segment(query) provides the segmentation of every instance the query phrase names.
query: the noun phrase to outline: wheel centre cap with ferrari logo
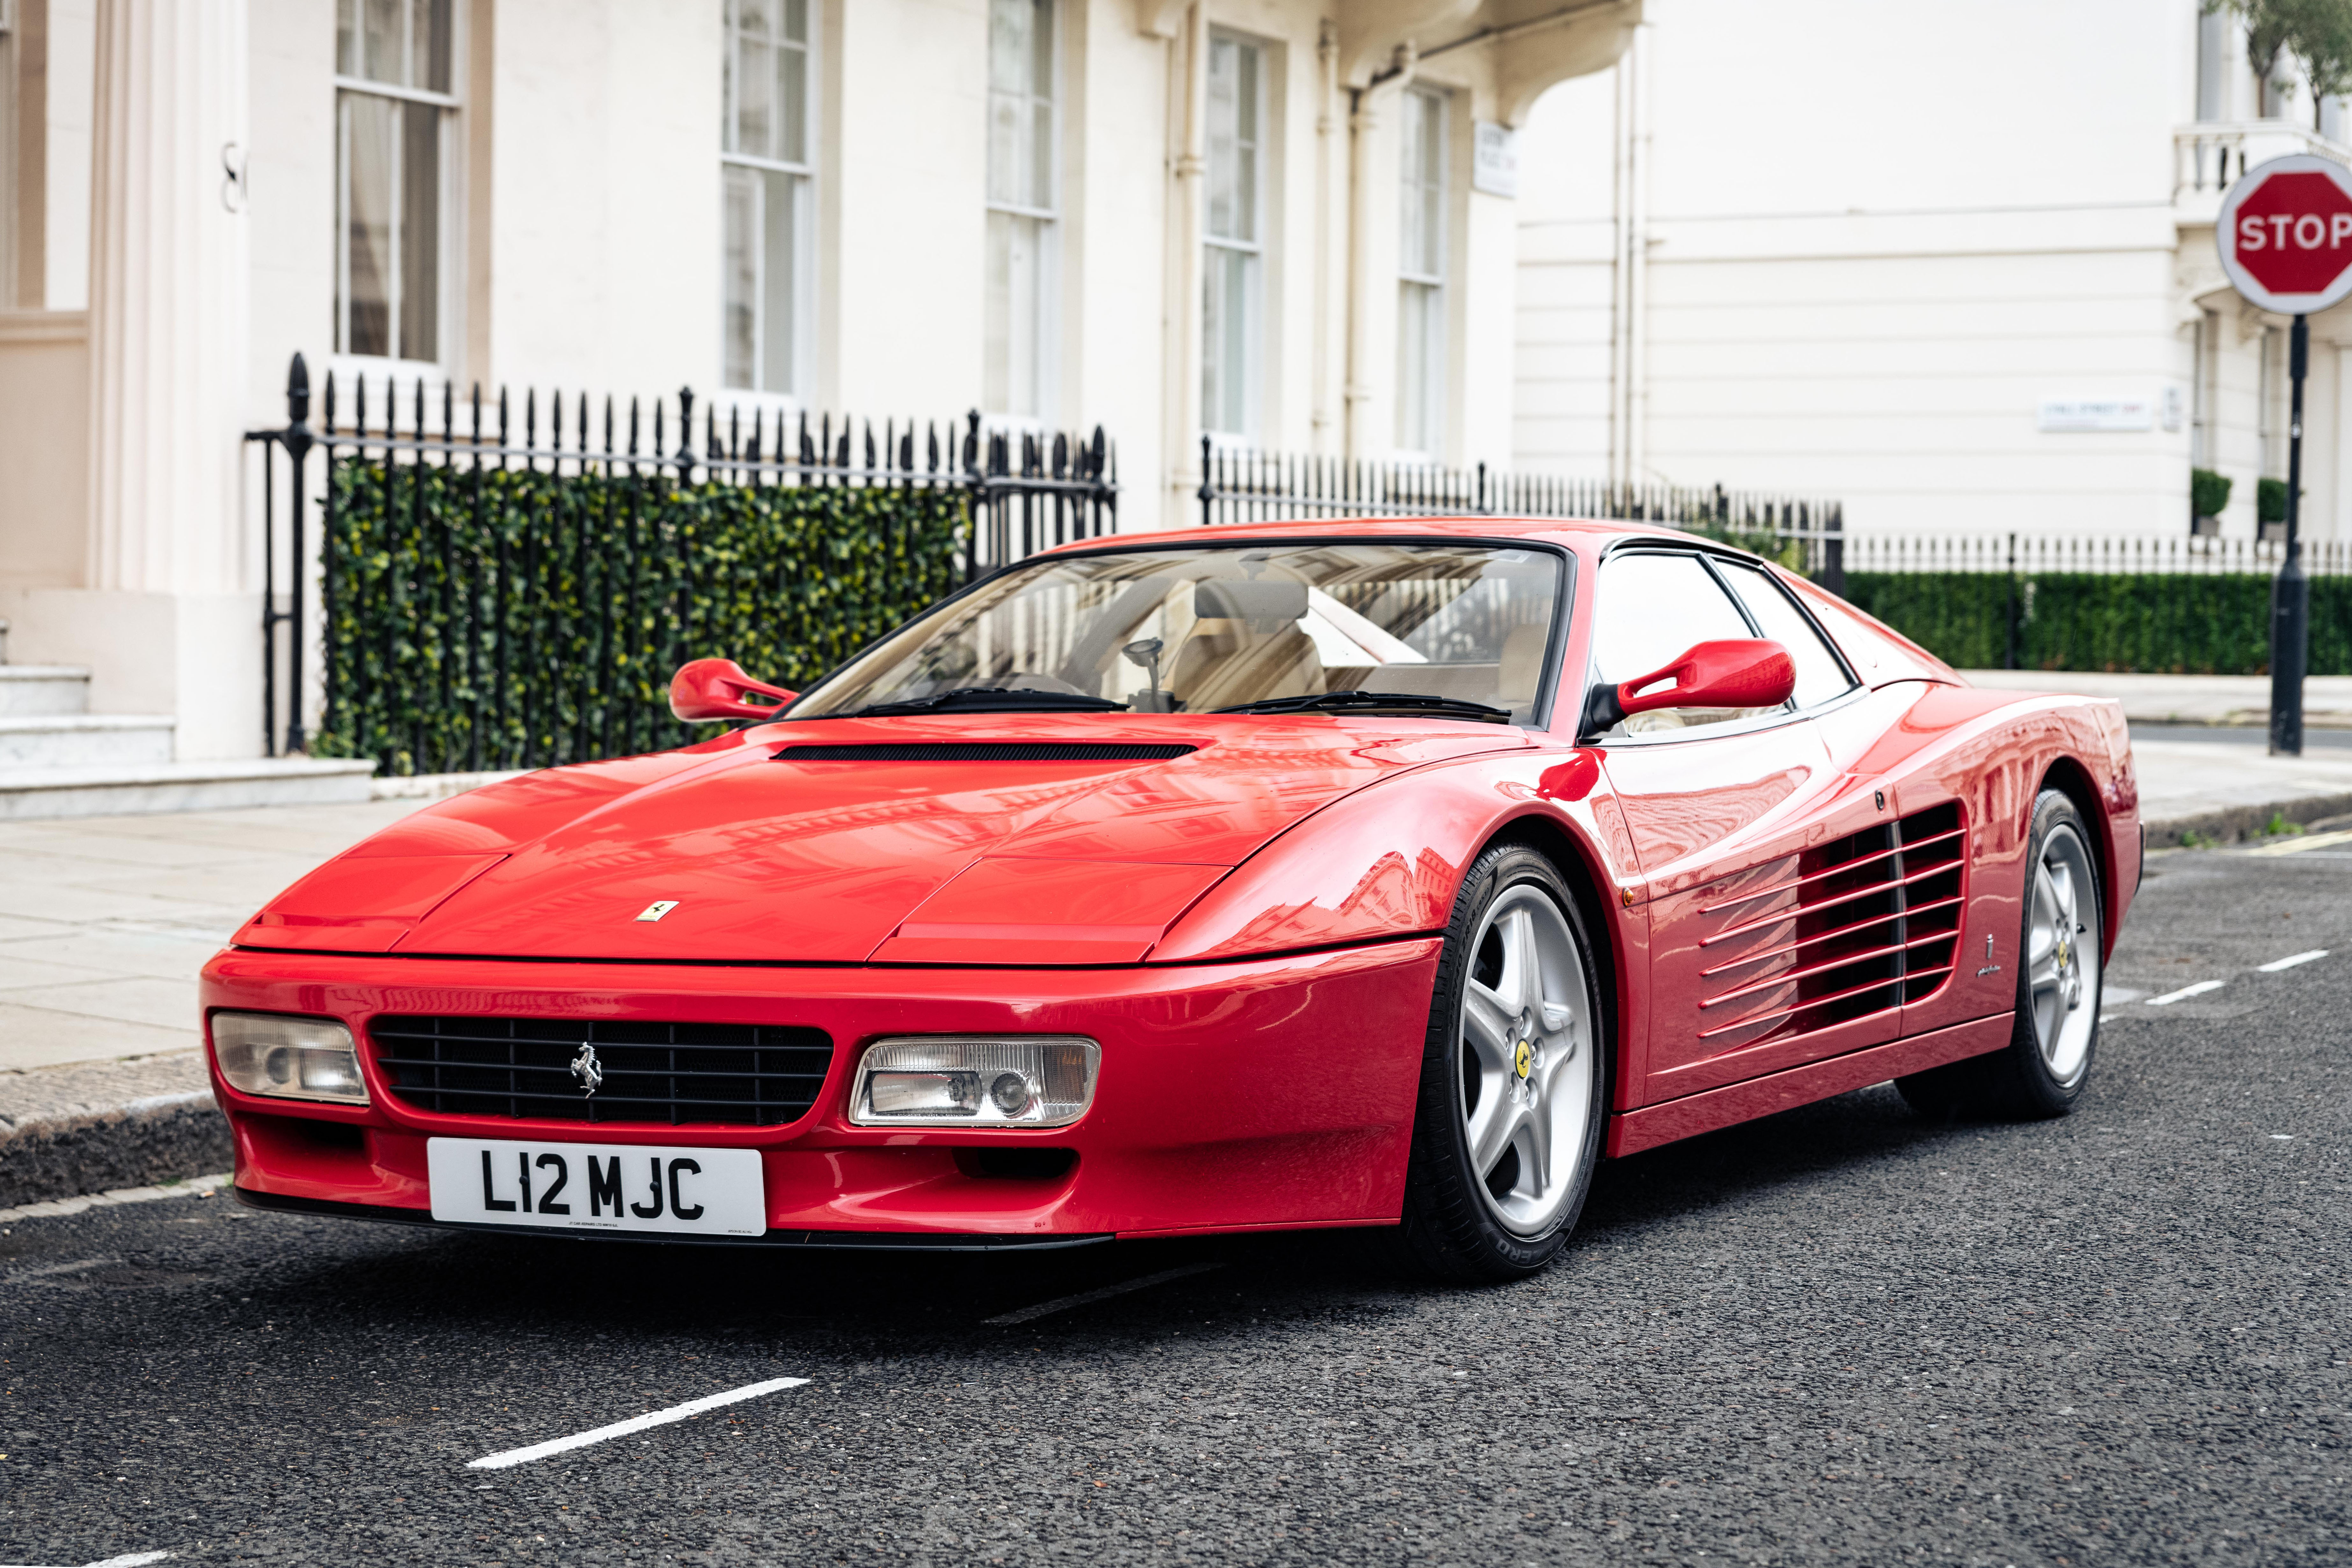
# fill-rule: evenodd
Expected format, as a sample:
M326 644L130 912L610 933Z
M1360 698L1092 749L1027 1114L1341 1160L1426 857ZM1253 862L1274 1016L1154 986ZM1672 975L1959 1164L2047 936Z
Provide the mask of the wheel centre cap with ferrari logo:
M1517 1021L1515 1032L1518 1037L1515 1046L1513 1059L1514 1073L1521 1084L1528 1084L1531 1079L1536 1058L1532 1037L1534 1032L1532 1018L1524 1016Z

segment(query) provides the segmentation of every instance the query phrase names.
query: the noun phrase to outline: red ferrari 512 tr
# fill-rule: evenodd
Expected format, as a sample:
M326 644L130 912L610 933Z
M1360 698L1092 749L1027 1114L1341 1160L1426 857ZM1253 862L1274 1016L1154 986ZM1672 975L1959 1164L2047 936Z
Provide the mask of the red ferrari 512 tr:
M672 700L683 718L749 721L682 751L541 771L423 808L325 865L268 905L206 968L202 998L216 1094L236 1129L237 1194L258 1206L469 1227L794 1245L987 1248L1270 1227L1390 1226L1405 1255L1450 1278L1504 1278L1540 1268L1564 1246L1599 1162L1890 1079L1925 1113L2063 1114L2093 1066L2103 965L2139 879L2143 849L2128 735L2116 702L1986 691L1836 598L1735 550L1620 525L1477 520L1258 524L1090 541L1029 558L942 602L797 696L704 658L679 671Z

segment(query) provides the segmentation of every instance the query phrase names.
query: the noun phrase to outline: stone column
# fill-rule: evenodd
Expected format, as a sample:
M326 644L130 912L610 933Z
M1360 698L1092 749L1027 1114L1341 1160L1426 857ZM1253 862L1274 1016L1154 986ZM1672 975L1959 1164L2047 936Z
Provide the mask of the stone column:
M246 154L247 0L100 0L97 46L89 310L90 352L89 589L143 594L235 594L248 586L236 498L247 343L247 226L242 183L231 176Z

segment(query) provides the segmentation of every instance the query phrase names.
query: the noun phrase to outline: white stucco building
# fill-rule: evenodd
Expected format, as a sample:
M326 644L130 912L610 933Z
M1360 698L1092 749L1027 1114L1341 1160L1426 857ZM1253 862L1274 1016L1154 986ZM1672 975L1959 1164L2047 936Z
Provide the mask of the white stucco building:
M1633 47L1612 70L1561 85L1537 106L1522 136L1516 457L1520 467L1586 475L1814 490L1843 499L1849 530L2185 536L2192 465L2234 480L2221 531L2252 536L2258 479L2286 473L2285 321L2242 306L2214 259L2212 220L2228 177L2269 157L2305 150L2352 162L2342 104L2256 80L2238 21L2191 0L1981 0L1970 5L1885 5L1875 0L1651 0ZM2313 319L2304 520L2309 538L2352 537L2352 308Z
M305 353L313 376L443 383L710 397L766 405L1107 430L1118 444L1123 528L1187 521L1200 435L1269 448L1501 462L1511 448L1517 215L1496 143L1547 88L1614 62L1642 11L1632 0L0 0L0 616L13 624L8 658L89 665L95 708L171 717L179 759L248 756L258 747L258 533L246 428L282 424L289 356Z

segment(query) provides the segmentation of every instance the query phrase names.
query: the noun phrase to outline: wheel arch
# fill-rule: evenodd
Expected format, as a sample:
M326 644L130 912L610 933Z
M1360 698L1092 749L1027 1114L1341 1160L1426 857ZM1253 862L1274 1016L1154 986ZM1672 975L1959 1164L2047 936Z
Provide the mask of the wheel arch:
M2098 868L2102 906L2102 959L2111 957L2120 927L2123 900L2119 868L2112 842L2112 826L2100 792L2088 768L2076 757L2063 752L2054 754L2043 770L2035 793L2037 802L2043 792L2054 790L2066 796L2081 816L2088 831L2089 849Z
M1600 891L1609 881L1591 846L1554 816L1528 810L1498 825L1479 849L1478 857L1499 845L1519 843L1543 855L1558 868L1576 900L1597 951L1595 957L1611 979L1601 990L1610 1042L1609 1081L1604 1087L1603 1102L1614 1115L1615 1098L1627 1072L1624 990L1633 982L1627 964L1628 947L1617 924L1617 913Z

